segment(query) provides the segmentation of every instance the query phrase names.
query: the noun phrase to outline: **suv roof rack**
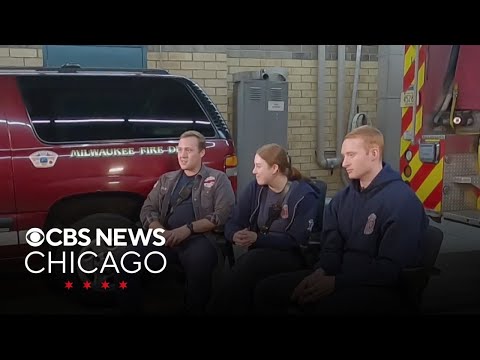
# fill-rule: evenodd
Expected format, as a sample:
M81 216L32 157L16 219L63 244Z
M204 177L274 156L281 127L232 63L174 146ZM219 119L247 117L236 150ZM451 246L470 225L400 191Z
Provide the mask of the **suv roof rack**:
M82 68L79 64L67 63L56 69L52 69L52 72L56 70L59 72L65 73L83 71L105 71L112 72L110 71L129 72L153 73L156 74L165 74L165 75L169 74L167 70L161 69L142 69L120 68Z
M68 63L63 65L59 67L0 67L0 72L6 70L4 71L24 72L22 71L32 72L30 71L39 72L53 72L66 73L89 72L89 71L96 72L108 72L139 73L152 74L169 75L169 71L162 69L146 69L142 68L138 69L126 68L104 68L86 67L82 68L79 64L72 64Z

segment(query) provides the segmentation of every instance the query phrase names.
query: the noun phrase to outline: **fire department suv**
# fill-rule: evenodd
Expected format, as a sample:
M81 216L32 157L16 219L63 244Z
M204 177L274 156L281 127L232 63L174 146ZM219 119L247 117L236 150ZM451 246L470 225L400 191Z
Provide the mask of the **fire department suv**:
M91 71L74 66L65 66L59 69L16 69L0 70L0 187L0 233L1 259L22 259L33 249L24 241L27 230L38 227L44 231L54 228L103 227L114 228L137 222L140 209L146 196L163 173L178 169L176 149L180 135L186 130L197 130L207 138L207 149L204 163L227 173L235 190L237 160L232 139L222 116L203 90L188 78L169 74L165 71Z

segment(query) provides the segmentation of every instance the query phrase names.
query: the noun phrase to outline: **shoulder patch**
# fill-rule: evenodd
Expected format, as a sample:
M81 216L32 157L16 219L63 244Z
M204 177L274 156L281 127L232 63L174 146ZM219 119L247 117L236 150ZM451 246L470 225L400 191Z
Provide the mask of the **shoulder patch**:
M368 216L368 217L366 225L364 229L364 233L365 235L369 235L372 234L375 226L376 220L377 217L375 213L373 213Z
M204 187L209 188L213 187L213 186L215 183L215 177L211 176L207 177L204 181Z
M308 224L307 230L310 232L312 232L314 224L314 220L313 219L309 219Z

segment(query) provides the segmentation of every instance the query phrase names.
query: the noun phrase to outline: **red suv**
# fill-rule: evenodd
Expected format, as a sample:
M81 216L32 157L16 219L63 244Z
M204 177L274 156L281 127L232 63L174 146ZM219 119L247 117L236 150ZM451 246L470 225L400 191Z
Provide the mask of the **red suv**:
M71 227L94 214L115 214L134 222L138 221L139 212L145 198L161 174L178 168L176 149L179 137L184 131L192 129L200 132L207 138L207 149L204 161L209 166L226 172L236 190L236 168L237 162L233 141L222 115L201 88L191 80L162 71L113 71L81 69L77 66L65 66L59 69L16 69L0 70L0 186L2 192L0 204L0 242L2 259L22 257L30 250L25 241L25 233L32 228L46 229Z

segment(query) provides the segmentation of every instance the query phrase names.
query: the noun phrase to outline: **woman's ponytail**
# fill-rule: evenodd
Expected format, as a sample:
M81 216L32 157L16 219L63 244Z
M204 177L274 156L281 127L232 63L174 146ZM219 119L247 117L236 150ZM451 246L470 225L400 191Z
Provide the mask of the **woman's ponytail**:
M288 175L289 180L293 181L294 180L299 180L297 181L304 179L303 175L301 173L297 168L293 167L289 167L288 171L289 173L289 177Z

